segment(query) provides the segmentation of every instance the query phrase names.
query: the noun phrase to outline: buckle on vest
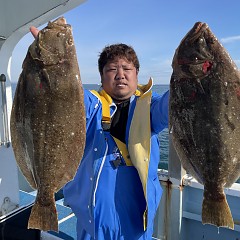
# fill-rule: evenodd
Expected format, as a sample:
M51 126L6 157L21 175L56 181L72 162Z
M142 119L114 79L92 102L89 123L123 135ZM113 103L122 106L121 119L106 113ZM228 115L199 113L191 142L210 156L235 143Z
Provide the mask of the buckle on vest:
M116 169L120 166L126 166L125 162L124 161L121 157L120 155L119 157L118 157L114 160L110 161L110 163L114 170L115 169Z
M102 127L104 131L110 131L111 123L108 121L102 121Z

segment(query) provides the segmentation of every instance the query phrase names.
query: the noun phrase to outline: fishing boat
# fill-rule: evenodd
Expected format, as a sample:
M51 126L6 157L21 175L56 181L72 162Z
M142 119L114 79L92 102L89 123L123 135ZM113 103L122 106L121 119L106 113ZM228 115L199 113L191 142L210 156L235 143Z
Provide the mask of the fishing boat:
M36 191L31 188L19 170L14 157L11 141L9 122L13 99L11 73L10 75L12 53L15 46L24 35L29 32L29 27L34 26L38 27L76 7L82 4L85 0L25 0L21 1L15 0L8 1L0 0L1 5L0 12L0 239L4 240L13 239L31 240L40 239L44 240L53 239L66 239L64 240L76 239L76 218L69 207L64 205L64 199L61 193L56 194L56 202L58 214L59 232L46 232L35 229L27 229L27 224L31 209L35 199ZM233 230L225 228L220 228L208 224L202 225L201 213L203 194L203 186L196 181L193 177L185 172L173 147L170 133L169 138L169 149L168 170L158 169L159 180L163 190L163 195L155 218L153 239L158 240L227 240L235 240L240 239L240 187L239 183L234 183L231 188L225 190L227 198L233 217L235 225Z

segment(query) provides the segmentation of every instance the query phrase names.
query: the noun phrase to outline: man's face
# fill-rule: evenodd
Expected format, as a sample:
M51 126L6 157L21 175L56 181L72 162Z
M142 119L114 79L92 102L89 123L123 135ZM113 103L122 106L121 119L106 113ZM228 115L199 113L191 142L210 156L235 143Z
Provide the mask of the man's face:
M138 73L132 62L128 62L126 59L122 58L118 58L111 61L110 61L105 65L103 69L103 73L101 76L101 80L103 89L117 102L121 102L122 101L130 98L135 92L137 88L138 81L137 77Z

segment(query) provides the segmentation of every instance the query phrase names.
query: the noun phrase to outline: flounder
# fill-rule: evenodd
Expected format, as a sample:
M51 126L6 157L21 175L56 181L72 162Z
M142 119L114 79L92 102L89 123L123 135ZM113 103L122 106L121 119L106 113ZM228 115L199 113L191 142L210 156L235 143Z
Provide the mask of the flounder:
M237 67L225 49L219 42L206 23L197 22L182 40L175 53L172 64L173 71L170 84L170 102L169 106L170 122L169 128L172 133L173 143L184 168L204 186L204 196L202 206L202 222L215 225L228 227L234 229L234 224L231 212L226 199L224 188L228 188L239 178L240 172L240 150L239 146L240 140L240 75Z
M37 190L37 196L29 218L28 227L40 229L45 231L49 230L58 231L58 222L54 194L74 177L84 152L86 129L83 91L72 32L71 26L66 23L65 19L62 17L50 23L40 31L36 39L30 46L23 64L23 69L18 82L17 88L15 93L11 115L11 135L13 148L16 160L22 173L33 188Z

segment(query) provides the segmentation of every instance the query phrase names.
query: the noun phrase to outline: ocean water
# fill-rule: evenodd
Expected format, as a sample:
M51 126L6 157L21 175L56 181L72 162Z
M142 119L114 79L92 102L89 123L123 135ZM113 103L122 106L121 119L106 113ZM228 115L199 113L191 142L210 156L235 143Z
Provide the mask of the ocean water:
M168 129L164 129L159 135L160 147L159 152L160 150L160 157L159 164L159 168L163 169L167 169L168 165L168 158L169 144L168 133ZM169 85L154 85L152 89L154 93L155 92L161 94L162 94L169 89ZM84 88L90 90L97 90L101 87L99 85L95 84L84 84ZM16 89L16 83L13 83L12 85L12 89L13 95L13 97Z

